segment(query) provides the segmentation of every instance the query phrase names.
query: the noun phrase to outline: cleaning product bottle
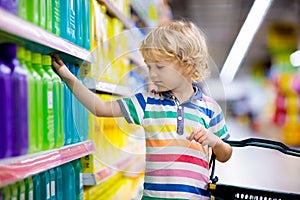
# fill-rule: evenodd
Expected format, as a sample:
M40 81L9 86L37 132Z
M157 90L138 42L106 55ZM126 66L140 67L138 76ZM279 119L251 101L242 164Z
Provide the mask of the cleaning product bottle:
M63 177L62 170L60 166L59 166L55 168L55 181L56 185L55 183L56 195L56 200L62 200L63 198Z
M51 67L51 62L52 64L51 57L48 55L43 55L42 58L42 68L44 76L45 77L47 77L47 81L45 81L44 86L47 93L44 93L45 97L44 97L47 101L47 136L46 138L48 139L49 143L48 145L45 145L45 149L51 149L55 147L55 138L56 138L54 134L54 122L53 103L53 80L51 76L48 72Z
M23 19L27 20L27 8L26 10L27 6L27 0L18 0L18 16Z
M47 170L45 171L41 173L40 173L41 189L41 199L49 200L50 198L50 182L49 171Z
M11 199L18 199L18 188L17 183L14 183L10 185L11 193Z
M35 82L35 78L30 70L30 66L29 68L25 60L25 51L24 47L20 46L18 46L17 52L17 56L21 66L27 71L28 94L28 101L27 99L28 107L28 135L29 143L28 152L34 152L36 151L35 144L36 124L36 120L35 115L36 110Z
M18 192L18 196L17 194L18 198L18 199L23 200L25 200L25 184L24 180L20 180L22 181L19 181L15 184L17 184Z
M33 200L33 182L32 177L29 177L24 180L25 186L25 200Z
M64 23L60 23L60 29L61 37L75 44L76 42L76 33L75 35L76 30L75 29L76 25L75 22L76 24L75 18L76 20L75 11L75 0L71 0L67 1L63 0L60 0L60 16L61 22L65 22Z
M27 12L27 20L32 23L38 26L40 25L39 18L39 0L27 0L27 8L26 6Z
M52 15L53 19L52 20L52 32L57 35L59 36L61 35L60 30L60 16L61 18L60 13L60 0L52 0L52 13L53 11Z
M85 1L83 0L74 0L75 2L75 26L76 24L75 30L76 44L81 47L83 47L83 15L82 1Z
M39 104L38 99L41 95L42 94L38 95L38 88L41 87L42 83L41 77L39 75L33 68L32 65L32 54L29 50L25 50L25 66L27 67L28 71L28 92L29 100L28 98L29 104L29 152L31 153L36 152L42 150L41 146L42 144L42 134L41 136L38 128L40 128L41 124L41 123L37 120L42 118L38 118L41 107L39 107Z
M33 183L33 199L41 199L41 179L39 174L37 174L32 177Z
M53 106L54 128L54 140L55 148L62 147L64 142L63 120L63 103L62 82L60 78L53 70L51 66L51 57L47 55L43 55L43 61L45 64L43 65L44 69L48 74L51 78L53 85L53 94L52 98Z
M46 29L46 0L39 0L39 9L38 7L39 11L38 13L39 15L39 27L44 28L42 29ZM48 9L50 9L49 7Z
M15 156L26 154L28 150L28 121L27 90L27 73L25 69L21 67L17 58L17 48L16 44L10 43L0 43L0 58L11 70L11 75L13 83L12 82L13 89L12 87L13 95L13 136L14 140L13 141L13 150L12 155Z
M70 115L72 122L71 120L72 128L72 133L73 137L72 138L72 144L80 142L80 131L79 133L80 127L80 122L79 118L81 113L80 114L79 106L79 102L78 100L72 92L71 94L71 113L72 111L71 117ZM69 67L71 73L75 76L76 76L76 68L74 64L70 64ZM76 88L76 85L75 86Z
M11 200L12 199L11 196L11 190L9 185L7 186L6 186L2 188L1 187L2 196L2 200Z
M72 105L71 92L67 85L63 81L64 101L64 137L64 145L67 145L72 144L73 128L72 108ZM69 64L67 63L64 64L69 68Z
M50 191L50 199L52 200L56 200L56 188L55 184L56 184L55 168L51 168L53 169L49 169L49 175Z
M46 1L45 4L45 29L50 32L53 33L53 21L52 23L53 17L53 6L52 8L53 3L52 0L43 0Z
M1 102L0 107L0 158L8 157L12 155L12 151L14 138L13 131L13 114L12 116L13 110L13 93L12 86L11 73L11 69L0 59L0 94L1 94L0 98Z
M42 146L42 150L47 150L54 147L54 142L53 122L53 118L49 113L53 112L52 103L47 101L49 100L51 96L51 102L52 100L52 84L50 76L43 70L42 65L42 55L38 53L33 53L32 55L32 59L33 67L35 70L40 76L42 80L42 84L38 87L38 94L41 96L37 98L42 101L41 102L37 101L41 107L39 115L41 120L41 126L38 130L43 139Z
M1 7L13 14L18 15L18 1L16 0L13 1L9 0L1 0L0 3L0 7Z
M90 42L91 44L90 37L91 37L90 34L91 21L90 12L90 0L82 0L82 30L83 46L85 49L90 50Z
M75 172L75 186L76 196L76 200L82 200L83 198L83 191L82 174L82 167L81 163L79 159L77 159L71 162L74 168Z
M66 200L75 200L76 198L75 181L75 173L74 168L71 163L66 163L61 166L63 175L62 177L63 187L63 199Z

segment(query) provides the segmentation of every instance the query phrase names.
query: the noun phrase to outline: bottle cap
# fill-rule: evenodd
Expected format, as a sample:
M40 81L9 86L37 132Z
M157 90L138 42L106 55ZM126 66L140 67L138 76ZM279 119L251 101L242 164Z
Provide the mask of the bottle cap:
M20 59L25 59L25 48L21 46L18 46L17 49L17 58Z
M42 62L42 57L40 53L33 53L32 51L31 55L32 63L35 64L41 64Z
M31 51L30 50L25 50L25 61L31 62L31 56L32 58Z
M51 66L52 64L52 60L50 55L43 55L42 58L42 64L45 65Z

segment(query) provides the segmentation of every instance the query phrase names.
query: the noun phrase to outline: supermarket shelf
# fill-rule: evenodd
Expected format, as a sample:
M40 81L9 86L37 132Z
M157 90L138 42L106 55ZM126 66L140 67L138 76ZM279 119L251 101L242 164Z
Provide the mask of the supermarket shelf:
M94 59L89 51L63 39L62 38L43 29L35 25L12 14L1 8L0 9L0 42L6 41L16 43L23 46L28 49L32 51L37 52L44 54L48 54L52 52L63 53L63 55L60 55L63 60L72 63L79 63L85 61L90 63L94 63Z
M134 93L133 92L129 87L124 86L111 83L103 81L96 81L95 86L95 88L89 88L97 93L103 94L103 93L115 95L122 96L129 96Z
M95 149L94 144L91 140L82 142L71 145L65 146L61 148L27 155L11 158L0 160L0 187L2 187L41 172L61 165L76 159L87 155L93 153Z
M121 160L111 166L106 167L94 173L83 173L83 185L89 186L101 184L107 180L112 177L119 172L126 169L135 159L132 156L128 156Z

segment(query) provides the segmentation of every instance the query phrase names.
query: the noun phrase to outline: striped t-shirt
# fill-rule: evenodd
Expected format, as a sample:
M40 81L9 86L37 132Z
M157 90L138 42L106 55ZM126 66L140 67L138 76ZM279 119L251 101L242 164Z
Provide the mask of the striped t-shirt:
M148 92L139 93L129 98L124 98L118 100L127 122L137 124L143 126L145 131L146 149L146 165L143 195L143 200L166 199L209 199L210 194L207 190L207 186L209 182L209 148L194 141L190 141L186 139L195 129L203 126L211 131L223 139L227 139L229 136L222 111L219 105L211 98L203 94L198 87L194 87L195 93L189 100L181 103L169 92L158 93Z

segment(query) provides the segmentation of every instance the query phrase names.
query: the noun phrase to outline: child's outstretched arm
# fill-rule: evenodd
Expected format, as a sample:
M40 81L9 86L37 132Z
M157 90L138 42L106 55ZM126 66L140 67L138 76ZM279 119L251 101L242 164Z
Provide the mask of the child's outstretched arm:
M72 92L83 105L91 112L95 115L99 117L122 117L123 113L117 101L105 102L95 94L92 92L87 88L71 73L57 54L52 53L51 55L52 59L52 65L56 72L62 79L67 85Z
M192 134L188 137L186 138L189 140L194 140L198 142L203 145L208 145L213 148L212 149L215 155L216 155L216 159L221 162L226 162L231 157L232 151L232 147L228 144L224 142L217 136L208 130L203 127L200 128L195 130L194 130Z

